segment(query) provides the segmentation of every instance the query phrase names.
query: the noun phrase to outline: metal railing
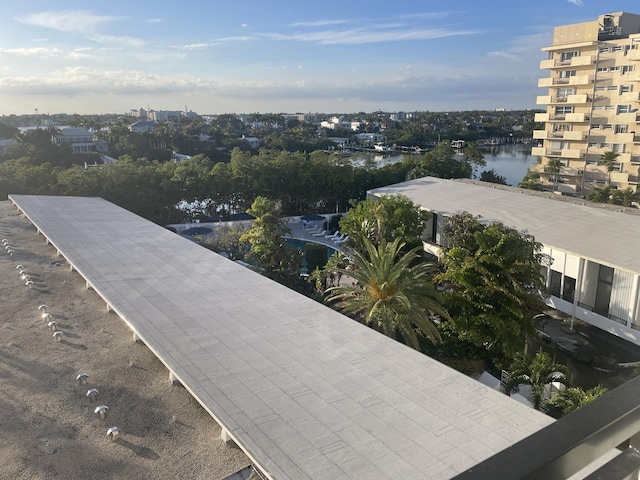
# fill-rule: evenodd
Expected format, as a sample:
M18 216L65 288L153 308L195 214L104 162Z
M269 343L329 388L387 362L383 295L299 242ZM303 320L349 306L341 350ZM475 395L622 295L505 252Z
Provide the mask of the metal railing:
M640 445L640 377L636 377L585 406L511 446L455 477L458 480L564 480L606 455L618 446L622 453L609 460L587 476L587 480L604 479L637 479L640 468L640 456L637 449Z

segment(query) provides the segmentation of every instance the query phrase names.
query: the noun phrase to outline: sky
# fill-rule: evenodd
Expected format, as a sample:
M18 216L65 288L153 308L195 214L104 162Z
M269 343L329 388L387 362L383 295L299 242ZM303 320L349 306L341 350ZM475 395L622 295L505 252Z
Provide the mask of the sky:
M432 1L428 0L313 1L309 0L177 0L89 2L85 0L29 0L4 2L0 19L0 115L72 113L84 114L125 113L132 109L191 110L199 114L246 113L345 113L383 111L444 111L536 108L536 96L547 94L536 86L539 78L547 75L538 66L545 57L540 48L550 45L554 26L597 20L598 15L622 11L640 14L638 0L483 0Z

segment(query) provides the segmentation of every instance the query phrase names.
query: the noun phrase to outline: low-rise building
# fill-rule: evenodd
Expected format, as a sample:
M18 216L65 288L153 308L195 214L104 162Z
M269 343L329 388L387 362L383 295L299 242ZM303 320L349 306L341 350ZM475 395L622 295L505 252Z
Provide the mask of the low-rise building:
M59 145L65 144L71 146L73 154L82 153L89 153L93 152L104 153L108 152L108 143L103 140L96 139L93 132L90 131L83 128L64 128L52 136L52 143Z
M569 197L464 179L448 180L431 177L426 177L368 191L368 197L403 194L432 215L423 236L425 251L437 256L442 246L447 246L446 233L447 218L463 211L479 217L484 222L500 222L519 231L525 231L543 245L543 253L548 254L552 260L545 272L550 296L546 301L549 306L574 318L581 320L628 341L640 345L640 255L636 254L636 239L640 237L640 210L636 209L588 202Z

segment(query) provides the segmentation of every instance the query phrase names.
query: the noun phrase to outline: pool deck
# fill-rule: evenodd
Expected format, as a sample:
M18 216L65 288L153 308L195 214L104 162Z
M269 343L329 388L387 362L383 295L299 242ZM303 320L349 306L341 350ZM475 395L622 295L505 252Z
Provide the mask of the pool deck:
M346 242L336 243L324 235L320 236L314 236L309 228L305 228L300 222L294 219L287 224L292 233L288 237L300 240L322 244L339 251L345 251L346 247ZM314 222L310 225L316 224L321 228L323 221Z

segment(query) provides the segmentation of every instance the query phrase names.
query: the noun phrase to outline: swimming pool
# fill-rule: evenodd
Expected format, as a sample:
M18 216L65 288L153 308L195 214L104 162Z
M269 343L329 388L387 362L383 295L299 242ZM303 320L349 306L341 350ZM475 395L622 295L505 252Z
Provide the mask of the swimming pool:
M322 243L304 240L288 238L285 238L285 242L289 247L294 248L298 248L303 254L303 264L300 270L301 273L308 273L307 269L307 265L306 258L304 255L305 249L306 244L311 243L325 246L327 249L327 260L334 254L339 251L338 250Z

